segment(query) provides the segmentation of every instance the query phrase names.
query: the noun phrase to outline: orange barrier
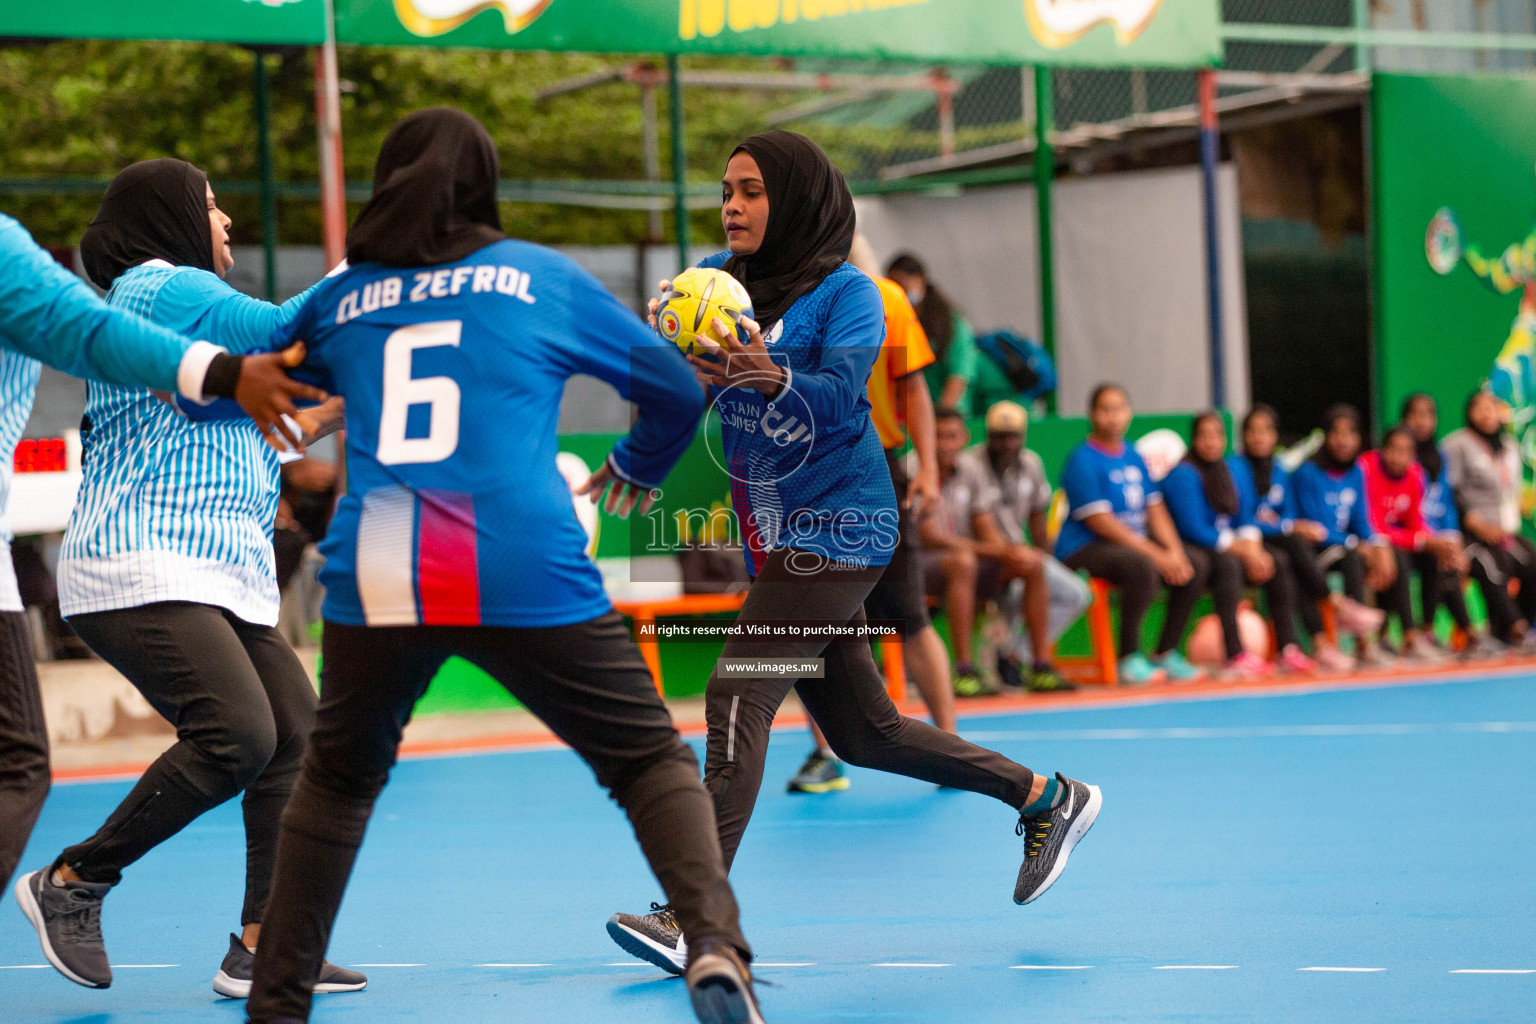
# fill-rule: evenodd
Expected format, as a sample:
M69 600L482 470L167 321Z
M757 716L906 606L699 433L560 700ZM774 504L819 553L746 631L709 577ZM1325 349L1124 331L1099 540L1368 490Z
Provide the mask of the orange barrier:
M1079 669L1071 673L1076 680L1114 686L1118 685L1118 669L1117 646L1110 605L1110 596L1114 585L1105 580L1090 577L1089 583L1092 599L1086 614L1090 645L1090 656L1086 658L1057 658L1058 666L1064 669Z
M665 694L658 644L654 634L654 626L657 618L702 615L738 611L745 601L746 592L730 594L704 594L688 595L653 601L614 601L615 609L632 620L636 643L651 673L659 694ZM645 636L646 626L653 627L650 636Z

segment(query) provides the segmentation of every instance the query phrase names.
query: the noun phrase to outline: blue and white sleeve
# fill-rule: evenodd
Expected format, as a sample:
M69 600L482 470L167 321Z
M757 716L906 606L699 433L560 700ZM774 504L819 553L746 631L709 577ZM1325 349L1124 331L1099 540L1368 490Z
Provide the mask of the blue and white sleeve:
M1083 453L1083 449L1079 448L1070 455L1062 471L1061 486L1067 498L1070 515L1080 521L1102 513L1114 513L1113 505L1109 495L1104 488L1104 480L1093 468Z
M1231 531L1218 531L1208 515L1208 506L1201 489L1203 485L1197 472L1181 465L1169 473L1162 482L1162 491L1167 507L1181 538L1200 547L1223 550L1230 546L1232 539Z

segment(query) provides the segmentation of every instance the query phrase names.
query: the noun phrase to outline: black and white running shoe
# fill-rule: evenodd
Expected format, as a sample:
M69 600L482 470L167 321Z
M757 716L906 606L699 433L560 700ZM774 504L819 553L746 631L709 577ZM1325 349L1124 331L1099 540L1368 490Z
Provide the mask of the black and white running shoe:
M231 934L229 950L212 982L213 989L220 995L234 999L248 999L251 989L255 954L243 944L239 936ZM360 991L367 986L367 978L364 974L324 961L313 993L319 994Z
M701 1024L765 1024L753 988L751 973L738 952L728 944L715 940L703 940L686 968L686 980L695 1013Z
M112 972L104 946L100 924L101 906L111 885L80 882L52 883L53 868L49 867L21 876L14 885L15 897L22 911L36 931L45 957L65 977L81 986L103 989L112 985Z
M1068 779L1058 772L1056 777L1066 790L1066 796L1057 806L1033 818L1021 818L1015 832L1024 838L1024 858L1016 883L1014 902L1021 905L1029 903L1044 893L1059 877L1073 849L1093 824L1102 806L1102 796L1099 787Z
M613 940L629 954L653 964L671 974L681 976L685 974L688 962L688 950L686 942L670 906L652 902L652 913L646 915L614 914L607 923L607 930Z

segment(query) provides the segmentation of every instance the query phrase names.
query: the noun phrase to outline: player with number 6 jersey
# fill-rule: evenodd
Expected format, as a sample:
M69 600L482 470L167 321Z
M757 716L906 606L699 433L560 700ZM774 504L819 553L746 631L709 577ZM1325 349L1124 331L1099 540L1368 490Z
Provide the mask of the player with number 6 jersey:
M546 248L503 236L496 200L497 160L494 144L480 123L456 109L434 108L411 114L393 129L380 151L373 193L348 238L349 271L323 283L276 340L304 339L311 353L306 367L346 399L348 487L325 542L322 699L300 781L283 821L278 863L249 1009L255 1024L307 1019L311 991L358 847L415 703L446 658L459 655L486 670L585 759L629 817L637 838L695 947L688 985L699 1019L714 1024L761 1022L745 963L751 959L717 844L710 802L693 753L682 743L623 621L610 607L556 460L558 408L568 377L586 373L608 382L638 409L637 421L582 490L608 493L607 510L625 515L661 482L694 437L705 397L684 358L570 260Z

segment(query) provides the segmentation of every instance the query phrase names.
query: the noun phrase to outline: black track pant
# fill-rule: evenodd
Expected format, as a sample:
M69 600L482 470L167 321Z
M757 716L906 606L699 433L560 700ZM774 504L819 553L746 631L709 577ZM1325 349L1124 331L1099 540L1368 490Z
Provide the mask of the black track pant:
M1209 563L1209 588L1222 629L1226 657L1230 660L1243 651L1238 612L1244 587L1249 582L1244 564L1234 554L1186 544L1186 551L1193 564L1196 557ZM1296 584L1288 554L1283 551L1270 551L1276 567L1274 573L1262 586L1268 603L1277 646L1282 648L1297 643L1294 623L1296 611Z
M1330 598L1331 591L1326 576L1320 567L1317 549L1300 535L1284 534L1279 536L1267 536L1264 541L1265 548L1275 560L1277 575L1283 569L1290 574L1294 582L1296 609L1309 635L1316 636L1324 632L1324 626L1318 604ZM1277 641L1281 647L1285 646L1280 625L1280 616L1272 611L1277 633Z
M427 626L370 628L326 622L323 637L322 699L299 783L284 815L276 875L256 962L248 1013L255 1024L308 1017L311 995L344 891L376 799L387 780L412 709L443 662L457 654L484 669L580 755L624 810L690 944L709 938L725 940L750 957L717 843L709 796L700 783L697 758L681 740L621 617L612 612L586 623L545 628ZM455 920L457 926L476 927L474 920Z
M824 638L727 641L721 658L824 658L824 679L744 678L728 675L718 664L706 688L707 752L704 781L714 799L722 853L729 868L751 816L761 784L771 724L780 705L793 687L834 751L843 761L994 797L1016 810L1028 803L1034 773L998 754L900 714L888 697L867 640L830 643ZM828 566L800 573L790 568L793 549L779 548L770 554L750 590L737 621L741 624L796 622L841 626L866 622L863 601L882 574L882 568L847 569Z
M1514 536L1507 546L1489 546L1477 541L1467 546L1467 553L1471 562L1471 574L1477 581L1489 614L1490 626L1495 636L1505 641L1519 641L1521 637L1514 635L1517 623L1523 620L1528 624L1536 620L1536 545L1522 536ZM1511 597L1508 587L1511 579L1519 582L1519 597Z
M253 625L214 605L167 601L133 608L72 616L69 623L95 652L126 676L153 707L177 729L177 742L154 762L94 836L64 851L58 859L86 881L117 884L123 870L207 811L243 792L242 806L247 846L246 887L241 923L261 923L271 880L281 814L296 781L316 702L315 690L292 648L272 627Z
M1342 576L1345 595L1356 602L1363 604L1367 602L1366 583L1367 572L1363 558L1358 550L1337 544L1333 545L1324 544L1313 547L1318 570L1323 573L1338 571Z
M1411 596L1411 584L1413 565L1411 557L1407 552L1394 547L1392 551L1396 562L1396 576L1392 585L1377 595L1378 606L1390 616L1397 616L1401 630L1408 630L1416 628L1416 619L1413 612ZM1432 586L1433 578L1429 582Z
M1443 603L1456 625L1466 633L1472 633L1472 625L1466 603L1461 573L1442 568L1438 560L1431 552L1419 551L1411 555L1411 562L1420 579L1420 626L1427 631L1433 630L1438 609Z
M18 612L0 612L0 894L4 893L42 807L50 786L48 734L44 718L30 632L25 614Z
M1120 593L1120 620L1117 656L1123 658L1140 650L1143 619L1164 583L1162 577L1150 559L1131 547L1102 539L1091 542L1064 560L1064 564L1076 571L1084 571L1117 587ZM1156 653L1160 655L1176 647L1181 640L1196 602L1208 589L1212 566L1210 560L1191 553L1194 549L1185 549L1195 573L1183 586L1169 588L1167 612Z

